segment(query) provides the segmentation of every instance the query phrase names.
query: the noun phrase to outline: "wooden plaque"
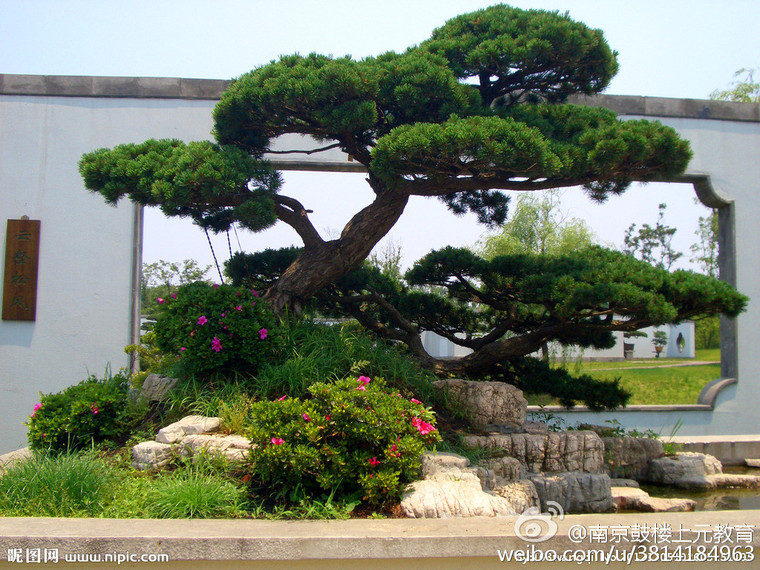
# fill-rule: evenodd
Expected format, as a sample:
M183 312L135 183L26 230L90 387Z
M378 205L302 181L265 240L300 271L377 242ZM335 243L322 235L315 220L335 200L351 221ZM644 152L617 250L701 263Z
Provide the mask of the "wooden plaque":
M38 271L40 227L41 223L37 220L20 219L7 221L2 310L2 320L34 321L36 316L37 279Z

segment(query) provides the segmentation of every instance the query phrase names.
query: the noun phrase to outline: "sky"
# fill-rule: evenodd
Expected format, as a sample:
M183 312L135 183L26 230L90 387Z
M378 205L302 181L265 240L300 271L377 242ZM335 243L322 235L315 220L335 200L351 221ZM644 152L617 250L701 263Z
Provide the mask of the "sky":
M0 0L0 73L19 74L169 77L231 79L286 54L311 52L359 58L403 49L427 39L431 31L452 17L495 3L475 0L285 0L264 2L255 0ZM739 68L760 67L760 36L757 32L760 0L514 0L511 6L568 11L571 17L603 31L611 47L619 53L620 71L606 90L608 94L707 99L713 90L727 88ZM683 267L688 267L688 246L694 242L697 219L709 211L694 203L695 193L688 185L639 184L603 205L594 205L578 190L565 191L562 205L565 215L585 220L605 243L621 248L629 224L656 223L658 203L666 202L665 224L677 228L673 247L686 252ZM469 246L483 238L486 230L472 216L454 217L436 200L416 198L379 248L391 241L401 248L405 267L434 248L450 245ZM373 198L361 174L286 172L283 193L300 199L313 211L312 221L325 238L336 237L349 217ZM186 220L167 219L155 209L146 209L143 261L195 259L203 266L214 264L205 234ZM224 234L213 238L214 250L220 263L229 257L229 249L251 251L300 243L291 228L281 224L263 233L232 232L229 244Z

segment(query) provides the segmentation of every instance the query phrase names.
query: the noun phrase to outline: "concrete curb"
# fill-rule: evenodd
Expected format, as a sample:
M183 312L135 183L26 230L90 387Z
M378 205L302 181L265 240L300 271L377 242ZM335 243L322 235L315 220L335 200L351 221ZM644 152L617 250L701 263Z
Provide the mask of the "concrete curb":
M557 534L544 542L526 542L516 532L525 521L525 517L511 517L456 519L403 519L327 521L195 520L147 520L20 518L0 518L0 555L12 549L58 549L62 563L64 555L95 556L110 553L159 554L168 556L168 562L155 563L160 568L191 568L196 561L206 561L205 567L235 567L240 564L289 562L316 567L361 567L392 559L394 568L416 561L418 568L445 568L455 561L460 567L503 566L496 551L532 549L542 551L590 550L617 548L624 550L637 546L660 544L651 536L643 542L605 540L573 539L573 529L661 527L668 523L681 542L712 547L707 529L723 526L752 525L754 535L740 545L760 554L760 510L682 513L647 513L608 515L571 515L551 520L557 524ZM140 563L140 568L152 566Z

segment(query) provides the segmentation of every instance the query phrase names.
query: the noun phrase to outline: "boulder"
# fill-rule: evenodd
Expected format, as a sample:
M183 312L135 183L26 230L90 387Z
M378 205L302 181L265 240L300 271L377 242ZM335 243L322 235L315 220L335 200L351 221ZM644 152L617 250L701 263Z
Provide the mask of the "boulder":
M641 489L626 487L612 487L611 492L616 510L631 510L643 512L686 512L695 510L696 502L690 499L680 498L660 498L652 497L647 493Z
M180 441L184 454L190 456L194 459L201 454L205 454L224 457L232 461L245 461L251 448L251 444L247 438L237 435L205 434L194 434L183 437Z
M535 486L530 480L525 479L517 481L513 481L497 487L493 490L494 494L506 499L518 514L523 513L531 508L538 508L540 503L539 497Z
M485 516L493 517L515 515L516 510L510 501L498 495L484 491L479 478L469 466L469 461L465 458L451 454L424 453L422 460L425 479L411 483L401 501L401 509L408 518L439 518Z
M646 479L650 461L664 456L662 443L658 439L650 438L618 437L601 437L605 447L605 460L611 478Z
M177 453L174 447L170 444L153 441L146 441L133 446L132 451L132 467L139 470L151 471L159 469L166 466L176 457Z
M675 455L653 459L650 463L650 467L646 476L646 480L655 484L674 486L682 488L713 488L717 485L713 475L722 474L722 464L713 456L700 453L684 452Z
M464 412L471 425L478 429L487 430L491 427L505 426L510 428L519 429L525 422L527 414L527 401L523 396L522 391L511 385L502 382L470 381L459 379L447 379L434 382L433 386L455 407Z
M565 432L551 432L534 434L524 433L477 435L465 435L462 440L465 445L490 449L498 456L516 458L527 472L536 473L544 472L555 473L571 471L578 471L592 473L600 473L604 471L604 445L596 433L589 431L569 431Z
M0 456L0 477L8 467L19 461L31 458L33 453L30 447L26 447L1 455Z
M150 401L162 401L166 399L168 394L177 383L178 379L157 374L150 374L144 380L139 394L144 398Z
M600 513L614 510L614 505L611 493L610 478L605 474L574 471L550 475L542 474L529 474L528 478L535 486L539 497L542 512L548 511L548 502L553 501L560 505L566 513Z
M745 462L748 467L755 468L760 468L760 459L754 458L747 458L746 457Z
M160 429L155 438L157 442L170 444L176 442L187 435L206 433L217 431L221 425L221 419L217 417L208 417L195 415L191 415Z

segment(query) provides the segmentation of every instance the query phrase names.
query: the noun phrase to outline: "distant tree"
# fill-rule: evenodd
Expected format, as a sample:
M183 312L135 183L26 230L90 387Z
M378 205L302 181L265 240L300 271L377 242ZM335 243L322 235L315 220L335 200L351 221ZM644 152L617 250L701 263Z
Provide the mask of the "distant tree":
M154 318L159 306L159 299L168 298L181 285L203 280L210 269L210 264L202 269L194 259L186 259L181 262L169 262L162 260L148 264L143 263L141 278L141 312L143 316L150 319Z
M223 232L236 222L252 231L261 231L280 221L290 225L304 242L299 254L265 293L275 310L296 310L314 294L359 266L399 219L412 195L441 199L455 214L474 213L480 222L496 227L505 221L508 200L502 190L530 191L583 185L595 200L625 191L632 182L665 178L683 173L691 155L689 145L671 128L646 120L621 120L610 110L566 104L569 95L600 93L618 70L617 55L608 45L601 32L574 21L566 14L498 5L453 18L418 45L400 53L391 52L361 60L312 54L284 56L237 78L222 96L213 113L216 144L210 142L150 141L94 151L81 157L80 170L86 187L116 204L124 195L141 204L159 206L166 215L191 217L201 227ZM267 153L317 153L339 148L366 169L375 200L353 216L336 239L324 240L309 218L310 209L292 197L280 194L281 178L260 158ZM318 149L304 150L299 137L280 138L282 147L271 144L278 136L302 134L321 142Z
M636 224L631 224L624 234L624 253L640 259L663 269L670 270L674 262L684 255L676 250L671 246L673 236L676 232L676 228L667 227L664 223L664 213L667 207L665 203L661 203L658 207L658 217L655 226L644 224L636 231Z
M725 90L715 90L710 95L710 99L750 103L756 103L760 102L760 83L755 81L753 75L756 70L751 68L742 68L734 74L736 80L731 83L732 87Z
M567 217L560 207L561 192L557 190L550 190L539 194L524 194L519 196L514 205L509 220L503 225L498 233L489 235L483 240L479 250L486 259L501 255L528 253L557 255L583 249L595 243L596 237L592 229L582 220Z
M699 217L697 230L694 232L698 239L695 243L690 246L690 250L692 253L690 260L698 265L702 273L717 278L719 274L719 240L718 213L716 209L712 209L709 215Z
M403 277L402 272L402 246L398 243L391 239L387 241L383 248L373 250L368 259L369 264L379 269L382 274L400 285Z

